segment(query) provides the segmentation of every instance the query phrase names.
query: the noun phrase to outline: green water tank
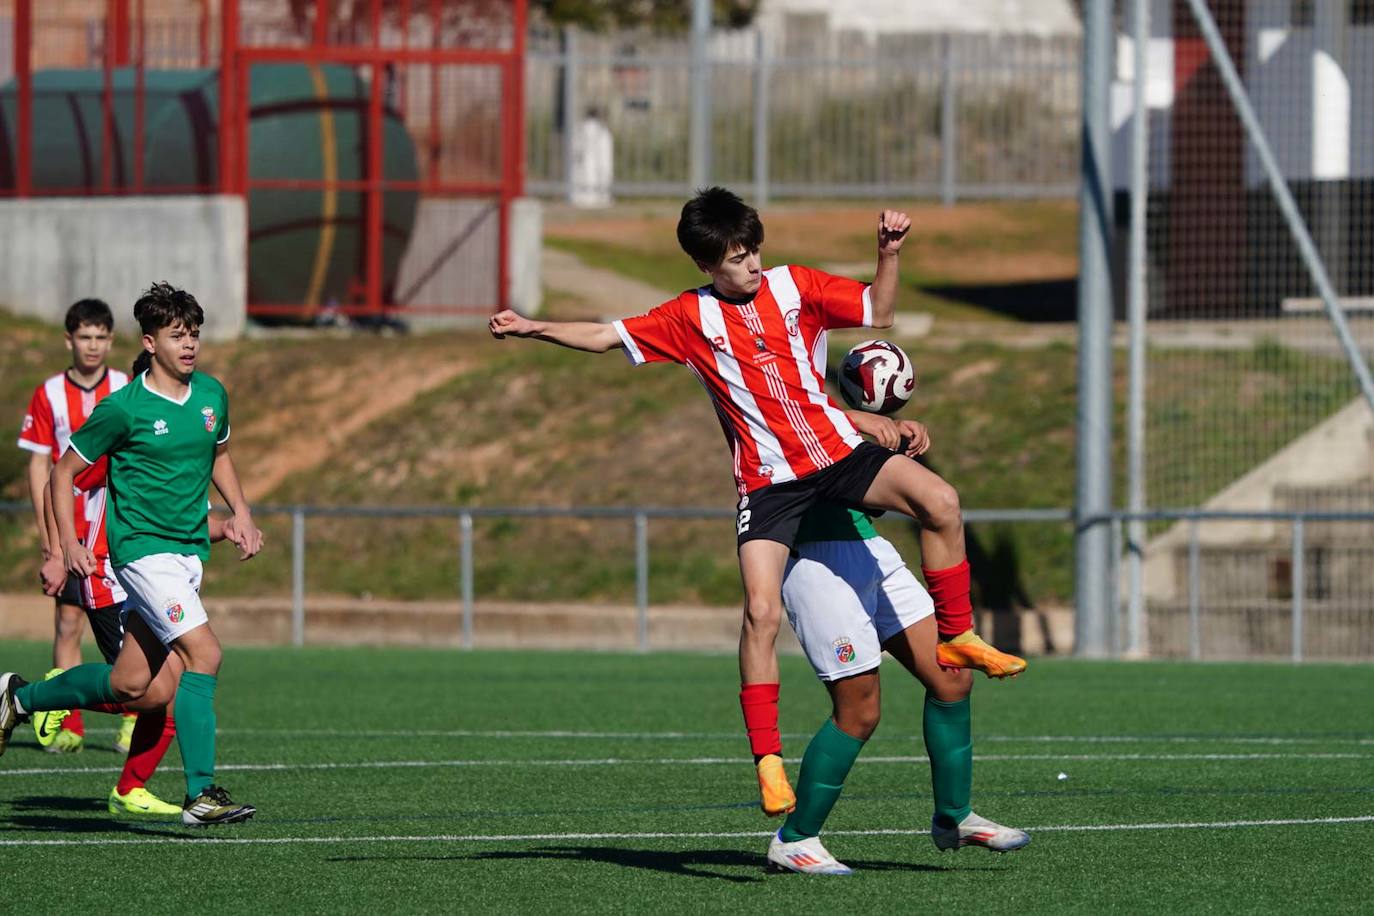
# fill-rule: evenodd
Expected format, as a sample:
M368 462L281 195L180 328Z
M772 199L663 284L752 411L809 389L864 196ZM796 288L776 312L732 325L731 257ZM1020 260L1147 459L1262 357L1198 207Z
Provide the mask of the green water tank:
M368 154L366 122L369 87L353 68L339 65L261 64L253 66L250 82L248 155L250 180L363 180ZM291 190L258 188L248 194L248 287L250 304L301 306L295 314L306 318L322 305L357 301L363 278L365 197L359 190ZM218 188L218 70L200 69L145 72L143 186L153 193L192 193L196 187ZM101 188L102 73L94 70L45 70L34 73L32 186L42 192L78 195ZM109 177L114 188L127 189L134 185L135 73L123 67L113 72L114 145ZM388 191L383 198L383 289L389 292L394 286L401 259L414 226L418 195L416 191ZM419 174L414 143L397 114L387 108L383 123L383 175L390 181L415 181ZM14 187L17 110L14 81L0 87L0 188Z

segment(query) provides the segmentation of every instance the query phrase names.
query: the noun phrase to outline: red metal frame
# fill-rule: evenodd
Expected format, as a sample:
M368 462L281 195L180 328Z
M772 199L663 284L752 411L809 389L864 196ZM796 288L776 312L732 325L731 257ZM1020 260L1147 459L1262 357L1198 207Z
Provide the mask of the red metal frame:
M19 197L141 193L170 194L221 193L247 196L253 190L347 191L364 195L364 239L356 288L361 301L347 304L345 311L377 312L393 307L383 281L384 194L391 192L492 199L499 214L496 308L507 304L510 273L508 240L512 200L524 192L523 81L528 0L508 0L511 32L508 45L498 48L445 48L445 0L399 0L384 7L384 0L366 0L364 15L368 37L363 41L360 28L340 28L333 18L336 0L315 0L308 46L294 46L288 34L281 43L250 44L242 40L241 0L203 0L188 0L187 11L195 16L193 44L186 51L204 67L212 62L212 28L219 28L218 175L212 186L147 187L146 154L148 31L146 0L103 0L104 30L99 60L63 64L100 67L101 76L100 148L91 186L33 188L33 96L34 0L14 0L13 63L17 93L14 189L4 193ZM257 180L249 173L250 89L252 67L271 62L344 65L356 68L370 79L364 134L368 150L360 180ZM458 79L444 79L444 69L483 68L499 74L501 112L499 177L491 179L447 179L456 159L445 152L453 134L443 123L443 94L457 92ZM387 180L383 172L386 119L398 114L406 121L406 81L417 76L409 67L428 66L430 96L427 115L419 112L417 140L421 172L417 180ZM132 68L134 98L131 140L121 147L115 114L115 76L124 68ZM411 43L411 18L429 16L432 40L420 46ZM386 47L381 39L388 14L401 24L400 41ZM263 314L299 313L300 306L250 304L250 311ZM452 312L453 306L428 302L404 307L414 313ZM387 112L388 88L395 89L394 112ZM130 150L132 164L122 161L125 149Z

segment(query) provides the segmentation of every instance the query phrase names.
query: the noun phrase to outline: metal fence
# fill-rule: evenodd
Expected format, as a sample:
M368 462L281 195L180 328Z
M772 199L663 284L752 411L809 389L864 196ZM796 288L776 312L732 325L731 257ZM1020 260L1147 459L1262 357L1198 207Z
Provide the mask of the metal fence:
M1255 4L1234 0L1126 0L1118 44L1114 116L1118 302L1128 319L1126 453L1127 560L1124 581L1128 651L1155 654L1158 619L1186 615L1189 657L1205 653L1205 621L1230 613L1238 641L1274 648L1278 635L1254 610L1292 601L1290 647L1294 659L1305 655L1304 618L1325 620L1353 657L1370 657L1374 569L1368 561L1368 513L1374 509L1373 390L1367 364L1374 345L1374 162L1367 131L1374 118L1374 12L1368 3ZM1148 505L1199 506L1196 512L1150 513Z
M580 156L578 127L591 115L609 129L613 148L613 195L678 195L712 182L749 190L757 203L773 197L937 197L943 200L1071 195L1078 184L1079 42L1076 36L997 35L913 35L868 41L850 33L835 33L796 49L755 31L714 32L706 43L636 34L592 35L571 30L532 37L527 59L528 189L537 194L569 195Z

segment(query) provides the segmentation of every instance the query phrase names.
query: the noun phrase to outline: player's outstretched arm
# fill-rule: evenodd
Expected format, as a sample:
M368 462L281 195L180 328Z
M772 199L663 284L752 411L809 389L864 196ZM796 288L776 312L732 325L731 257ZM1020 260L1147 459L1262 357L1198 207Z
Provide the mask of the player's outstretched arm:
M874 279L869 291L872 304L872 327L880 329L889 328L894 324L896 300L899 283L899 253L911 224L910 218L903 212L885 209L880 215L878 231L878 256Z
M503 339L508 336L537 339L588 352L602 353L623 346L620 337L612 324L592 322L555 322L534 320L521 316L512 310L507 309L493 315L489 321L489 330L496 339Z
M215 486L228 505L233 515L223 526L223 536L240 549L240 560L250 559L258 553L262 547L263 535L254 522L226 442L218 447L212 470L212 480Z
M73 485L74 477L89 464L75 448L68 448L53 468L48 483L47 499L51 504L59 534L59 542L67 571L78 576L89 576L96 571L97 566L93 553L78 539L75 531Z

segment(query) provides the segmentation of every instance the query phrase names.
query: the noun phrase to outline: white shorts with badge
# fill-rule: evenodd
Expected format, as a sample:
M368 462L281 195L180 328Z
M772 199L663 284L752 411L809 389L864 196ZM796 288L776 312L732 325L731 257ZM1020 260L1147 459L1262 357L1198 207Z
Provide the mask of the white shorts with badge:
M139 613L164 645L195 628L208 623L208 617L198 594L204 572L199 556L161 553L143 557L126 565L115 567L115 576L127 593L126 613Z
M864 540L822 541L799 544L787 565L781 594L792 627L818 678L829 681L862 673L879 666L883 642L934 612L932 599L890 542L880 536Z

